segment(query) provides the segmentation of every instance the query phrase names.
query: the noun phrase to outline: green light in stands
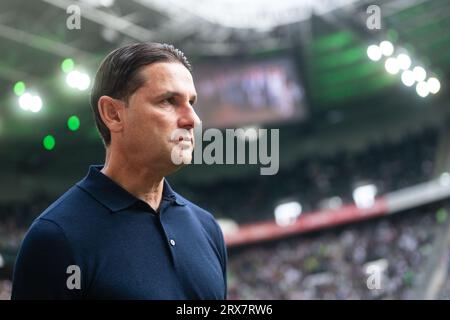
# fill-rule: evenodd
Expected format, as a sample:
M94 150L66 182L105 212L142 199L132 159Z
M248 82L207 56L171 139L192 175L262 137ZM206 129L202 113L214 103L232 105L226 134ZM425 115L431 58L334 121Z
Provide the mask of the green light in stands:
M26 90L25 83L21 81L15 83L14 88L14 92L17 96L21 96L25 91Z
M73 59L68 58L64 60L61 65L61 68L64 73L67 73L73 70L74 68L74 63Z
M53 150L55 146L55 139L52 135L48 135L44 137L43 141L43 145L46 150Z
M80 121L78 117L74 115L74 116L69 117L68 121L67 122L68 127L71 131L75 131L79 129L80 125Z

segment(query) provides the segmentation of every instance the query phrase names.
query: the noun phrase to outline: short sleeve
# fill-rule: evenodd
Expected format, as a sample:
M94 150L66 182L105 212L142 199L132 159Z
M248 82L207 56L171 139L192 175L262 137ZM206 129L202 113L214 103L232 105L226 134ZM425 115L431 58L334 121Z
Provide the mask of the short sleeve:
M63 299L79 299L81 296L81 288L77 288L72 286L68 287L68 278L72 275L69 271L73 270L71 266L76 265L69 243L62 229L54 222L42 218L34 222L23 241L14 267L12 294L12 300Z

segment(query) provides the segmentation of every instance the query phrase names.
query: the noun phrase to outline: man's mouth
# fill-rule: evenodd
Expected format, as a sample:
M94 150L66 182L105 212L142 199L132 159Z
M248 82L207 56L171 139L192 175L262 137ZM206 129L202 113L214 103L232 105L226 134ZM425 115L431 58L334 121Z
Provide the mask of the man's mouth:
M177 137L179 138L177 139L172 140L172 142L179 144L193 144L193 139L191 137L187 137L179 136L181 137Z

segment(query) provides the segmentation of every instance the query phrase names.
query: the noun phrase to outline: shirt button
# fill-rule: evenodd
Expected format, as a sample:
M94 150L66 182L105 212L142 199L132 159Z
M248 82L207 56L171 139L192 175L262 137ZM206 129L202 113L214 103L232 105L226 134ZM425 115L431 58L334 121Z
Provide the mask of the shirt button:
M175 246L175 240L171 239L170 242L171 245L174 246Z

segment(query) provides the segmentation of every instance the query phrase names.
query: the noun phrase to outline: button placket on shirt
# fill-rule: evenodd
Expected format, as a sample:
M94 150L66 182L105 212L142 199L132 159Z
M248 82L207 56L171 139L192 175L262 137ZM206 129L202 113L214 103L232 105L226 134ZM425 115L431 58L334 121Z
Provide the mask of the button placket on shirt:
M171 203L170 201L164 200L163 204L161 206L160 213L159 211L158 218L160 223L168 244L169 250L171 253L174 264L176 267L176 255L174 249L175 251L176 245L176 239L172 233L171 230L170 226L165 223L164 220L164 212L170 207Z

